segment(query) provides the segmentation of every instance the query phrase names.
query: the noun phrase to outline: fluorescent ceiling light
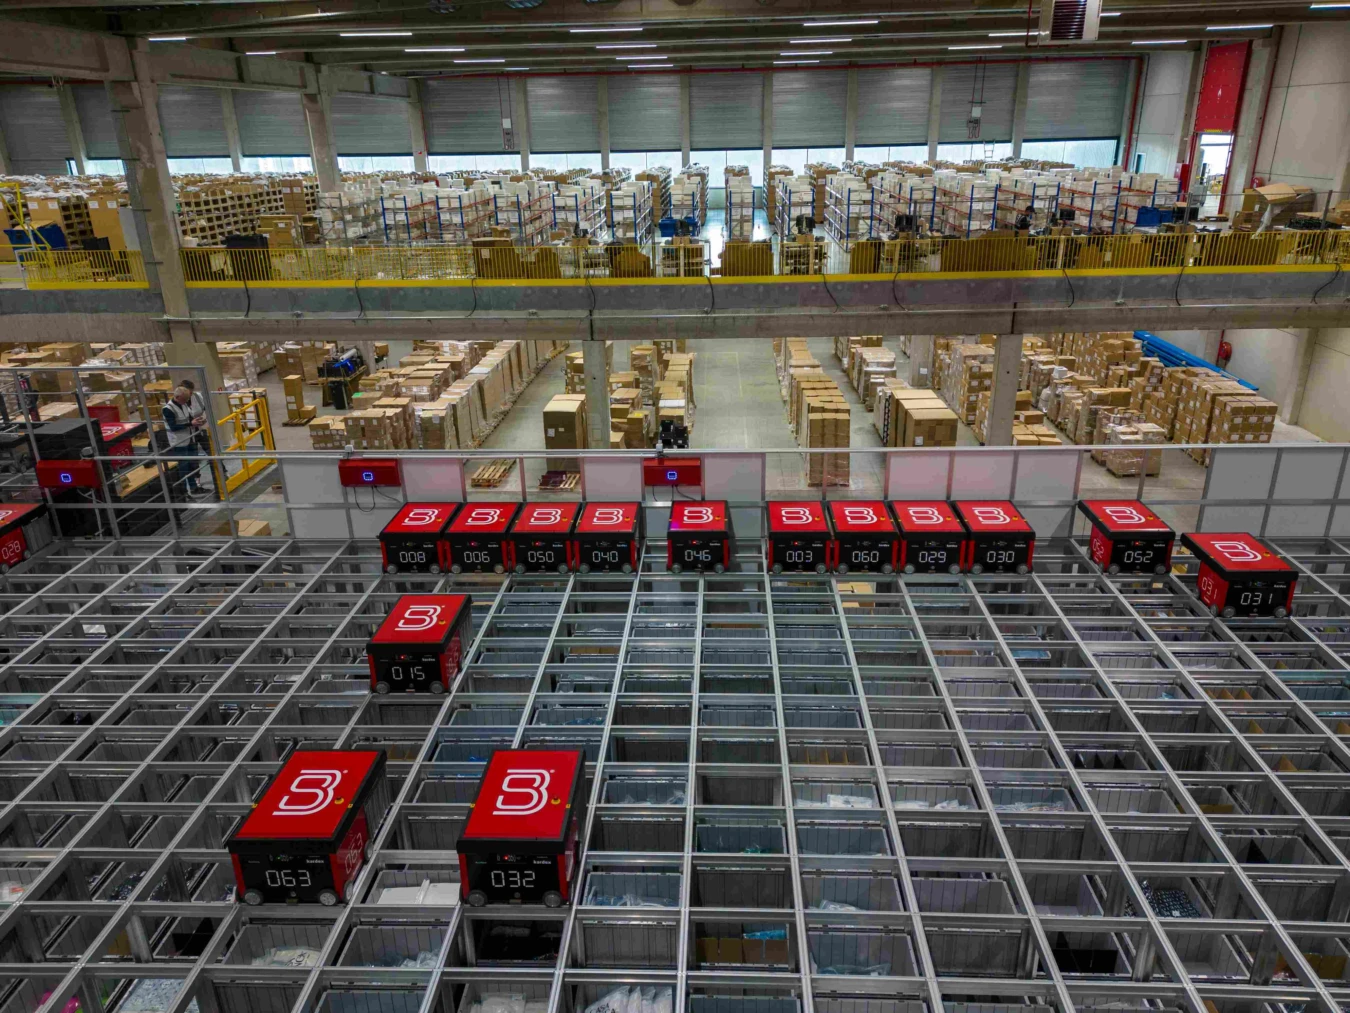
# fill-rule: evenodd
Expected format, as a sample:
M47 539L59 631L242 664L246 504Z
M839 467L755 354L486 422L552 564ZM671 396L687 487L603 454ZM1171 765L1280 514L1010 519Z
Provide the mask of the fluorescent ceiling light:
M1160 45L1183 44L1189 40L1183 39L1152 39L1150 40L1136 40L1131 42L1131 45L1139 46L1140 45Z
M1350 3L1342 2L1332 2L1328 3L1315 3L1310 5L1310 9L1333 9L1350 8Z
M850 37L822 37L820 38L798 39L789 40L788 45L815 45L827 43L848 43L854 40Z
M668 59L667 57L663 57L658 54L624 54L613 58L618 61L645 60L650 60L659 61Z
M1025 37L1030 34L1035 34L1034 31L1030 32L1026 30L1020 30L1018 31L1009 31L993 32L989 33L989 37L993 38L1002 37Z
M405 48L404 53L456 53L465 51L464 47L417 47L413 48Z
M820 60L781 60L779 61L774 61L774 65L786 65L809 64L818 64Z
M522 66L516 66L512 67L506 67L502 69L509 71L526 71L530 69L530 68Z
M847 27L871 25L875 25L879 23L877 19L871 19L867 20L848 20L807 22L803 23L803 27L813 28L816 27Z
M662 62L658 63L647 63L629 64L627 69L669 68L671 68L671 64L667 62Z
M1250 24L1237 24L1210 26L1205 29L1208 31L1254 30L1257 29L1268 29L1274 26L1270 23L1254 23Z
M575 34L598 33L628 33L641 32L643 27L602 27L600 28L575 28L569 29L569 32Z
M452 62L456 64L503 64L506 62L504 58L475 58L473 59L457 59Z
M148 41L153 43L168 42L185 42L189 38L186 36L151 36Z
M969 45L963 45L947 46L948 51L961 50L976 50L999 49L1003 48L1002 44L973 44Z
M247 51L245 55L256 56L265 56L276 55L278 51L274 50L267 51Z
M833 51L811 50L805 50L793 52L780 52L780 56L791 57L802 55L833 55Z
M410 37L413 33L410 31L368 31L364 32L339 32L340 37L347 38L380 37Z
M600 44L595 47L598 50L638 49L646 49L657 48L657 44L627 43L621 44Z
M1117 17L1121 16L1121 12L1115 11L1117 12L1101 12L1099 16L1102 17Z

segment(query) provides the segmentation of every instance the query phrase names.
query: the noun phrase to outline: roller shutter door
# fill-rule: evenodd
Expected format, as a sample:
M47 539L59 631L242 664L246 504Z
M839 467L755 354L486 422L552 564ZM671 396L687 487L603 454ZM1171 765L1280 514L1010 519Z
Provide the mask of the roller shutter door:
M159 88L159 115L167 155L171 158L208 157L228 157L230 153L225 125L221 94L217 89L209 88L165 85Z
M983 72L981 131L979 141L1009 141L1012 136L1013 111L1017 69L1015 64L949 65L943 68L939 138L940 143L958 143L970 141L966 125L970 115L973 94L980 97L981 91L977 84L977 72Z
M339 155L404 155L412 153L411 131L409 117L409 104L404 100L361 95L339 94L333 97L331 105L332 128Z
M510 81L506 78L468 78L423 81L421 86L429 152L440 154L486 154L503 151L503 120L511 117Z
M885 145L926 143L928 138L928 116L932 77L932 68L859 69L858 73L857 145Z
M56 90L49 86L0 86L0 126L11 160L11 171L15 174L63 174L69 171L66 161L72 154Z
M724 73L720 74L695 74L690 76L690 121L692 149L741 149L760 148L763 143L763 126L762 121L764 76L758 73Z
M846 71L784 71L773 74L773 140L775 148L808 147L838 147L844 144L847 91Z
M90 159L115 159L121 156L111 109L111 104L104 84L91 85L72 85L72 91L87 155Z
M658 151L679 151L681 144L679 114L680 93L679 78L673 75L650 75L642 74L629 77L609 77L607 88L611 150L639 152Z
M1119 137L1125 107L1130 65L1125 60L1037 63L1031 64L1024 138L1029 140Z
M597 152L600 148L598 97L598 80L593 76L531 78L527 79L528 135L530 149L539 153L562 152Z
M312 150L301 97L298 93L245 90L239 90L234 93L235 112L239 130L242 155L255 157L308 155Z

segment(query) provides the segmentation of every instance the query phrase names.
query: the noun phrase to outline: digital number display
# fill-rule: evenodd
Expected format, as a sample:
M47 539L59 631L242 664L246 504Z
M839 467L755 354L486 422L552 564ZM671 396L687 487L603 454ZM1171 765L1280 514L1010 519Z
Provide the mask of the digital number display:
M469 861L469 889L482 891L491 903L541 903L544 892L558 889L557 857L548 855L520 855L499 854L486 856L472 856Z
M320 892L334 888L330 859L323 855L272 854L265 857L240 857L246 889L260 893L264 903L317 903Z

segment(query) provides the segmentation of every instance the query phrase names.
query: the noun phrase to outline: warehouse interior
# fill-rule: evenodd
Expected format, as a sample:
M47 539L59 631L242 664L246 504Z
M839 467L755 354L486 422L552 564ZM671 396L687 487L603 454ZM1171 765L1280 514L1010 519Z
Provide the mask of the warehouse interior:
M0 1013L1342 1013L1350 1003L1350 2L1225 0L939 0L907 7L873 0L0 0Z

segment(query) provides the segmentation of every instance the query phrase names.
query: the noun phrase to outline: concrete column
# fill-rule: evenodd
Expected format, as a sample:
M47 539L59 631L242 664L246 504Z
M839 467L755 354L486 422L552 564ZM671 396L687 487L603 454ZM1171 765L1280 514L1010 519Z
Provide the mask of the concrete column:
M310 139L311 157L321 193L336 191L341 180L335 138L332 130L330 76L326 68L320 67L317 71L317 87L315 91L302 93L302 102Z
M202 366L210 389L217 389L223 380L215 344L195 342L181 261L176 205L157 107L157 87L153 79L147 40L140 39L130 51L136 80L110 82L108 87L112 112L125 169L129 198L149 281L161 296L166 317L170 318L165 353L168 364Z
M1186 95L1182 110L1182 117L1176 140L1176 163L1179 165L1185 162L1189 156L1195 116L1208 46L1208 42L1202 42L1199 50L1193 57Z
M601 168L606 171L610 168L611 150L607 80L607 76L601 75L598 79L597 97Z
M849 67L847 71L845 125L845 160L849 161L853 160L856 139L858 104L858 84L856 67Z
M409 80L410 107L409 112L410 131L415 171L422 173L428 172L428 149L425 118L419 81L415 78Z
M1011 157L1020 159L1024 137L1028 102L1030 64L1024 61L1018 64L1015 87L1011 147Z
M529 169L530 148L528 102L528 92L526 78L517 77L510 80L512 103L512 124L520 156L522 172Z
M75 174L83 176L86 172L87 153L72 89L70 85L62 83L57 88L61 111L72 154Z
M1128 171L1130 167L1125 162L1133 147L1132 130L1138 132L1138 117L1142 107L1143 91L1139 84L1141 75L1145 73L1147 54L1130 61L1125 90L1126 101L1123 106L1120 136L1118 143L1119 163Z
M1012 426L1020 375L1020 366L1023 338L1022 334L999 334L995 345L994 372L985 443L992 446L1007 446L1012 444Z
M773 85L774 77L772 71L765 71L763 75L762 124L763 162L766 170L772 164L773 144Z
M588 339L582 341L584 374L588 424L588 446L592 449L609 449L611 432L606 345L604 339Z
M679 80L679 116L681 143L682 163L681 168L690 164L691 158L691 124L690 101L690 78L688 74L681 74Z
M1270 39L1253 40L1239 111L1237 126L1219 213L1228 213L1241 204L1241 194L1255 173L1257 139L1261 136L1280 43L1281 28L1276 26Z
M909 369L908 382L912 388L930 388L932 384L932 373L935 345L935 335L911 335L909 342Z
M1298 329L1287 332L1295 337L1295 345L1289 356L1292 366L1284 381L1278 385L1272 396L1279 406L1277 416L1287 424L1297 426L1309 377L1315 349L1321 332L1316 329Z
M939 140L939 129L941 113L942 83L941 66L935 65L931 70L931 80L928 119L928 149L927 162L936 162Z
M237 173L242 170L242 148L234 99L234 93L232 89L221 89L221 101L228 147L232 165L232 170Z

